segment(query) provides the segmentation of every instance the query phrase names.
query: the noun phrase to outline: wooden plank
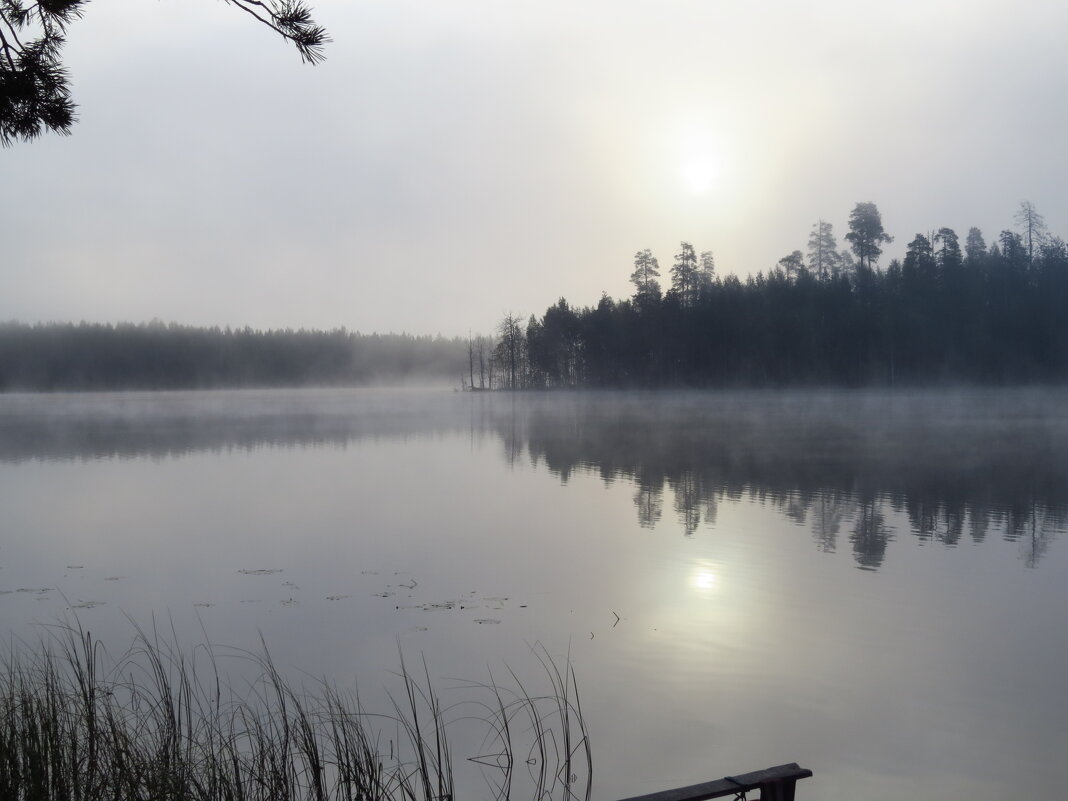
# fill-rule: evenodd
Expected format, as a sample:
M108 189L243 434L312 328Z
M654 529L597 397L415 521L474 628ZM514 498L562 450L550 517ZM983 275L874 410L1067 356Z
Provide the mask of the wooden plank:
M793 785L796 780L813 776L811 770L800 768L797 763L789 763L758 771L680 788L625 799L621 801L703 801L735 794L745 791L761 789L763 795L773 798L784 798L789 799L793 797ZM781 784L783 793L768 793L776 784Z

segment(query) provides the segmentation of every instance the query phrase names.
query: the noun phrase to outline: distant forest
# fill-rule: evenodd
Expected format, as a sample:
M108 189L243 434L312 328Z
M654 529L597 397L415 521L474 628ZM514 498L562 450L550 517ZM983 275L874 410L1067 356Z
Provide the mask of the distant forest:
M466 381L479 388L625 387L865 385L874 386L919 385L959 382L974 384L1064 383L1068 376L1068 253L1064 240L1049 234L1042 216L1029 201L1020 205L1013 230L1003 230L989 246L979 228L970 228L963 242L950 227L915 234L902 260L893 259L884 270L877 264L884 244L891 241L875 203L858 203L848 219L847 247L840 249L830 222L815 222L805 252L795 249L770 270L745 279L718 275L713 254L683 241L670 269L670 289L661 291L659 262L649 249L636 253L631 276L635 294L618 302L604 294L595 307L575 308L562 298L539 318L532 315L525 324L512 314L500 323L492 351L494 370L479 372L479 340L472 349Z
M430 380L454 384L467 365L467 343L460 339L399 334L359 334L340 329L329 331L201 328L155 322L144 324L0 324L0 391L34 391L296 386L309 385L352 385Z
M846 247L840 248L831 224L820 219L813 225L805 252L793 250L769 270L744 279L718 273L713 254L683 241L670 269L670 288L662 290L660 262L649 249L636 252L631 270L632 297L617 301L604 294L596 306L578 308L562 298L540 317L507 315L492 335L467 339L333 331L198 328L173 324L0 324L0 391L39 390L156 389L368 384L431 380L471 389L848 386L912 386L955 383L990 385L1066 383L1068 374L1068 245L1049 233L1042 216L1029 201L1020 204L1013 229L1004 229L990 245L974 226L962 240L947 227L916 233L902 258L879 266L883 245L891 241L875 203L862 202L849 215Z

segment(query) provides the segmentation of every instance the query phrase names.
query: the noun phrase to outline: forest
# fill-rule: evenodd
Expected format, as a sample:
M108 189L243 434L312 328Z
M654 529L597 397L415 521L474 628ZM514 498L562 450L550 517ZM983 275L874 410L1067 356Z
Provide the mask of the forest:
M155 322L143 324L0 324L0 391L46 391L124 389L176 389L267 386L346 385L432 381L453 383L466 364L466 345L464 340L402 334L363 334L350 331L219 329Z
M491 336L456 338L332 331L200 328L176 324L0 323L0 391L205 388L259 386L354 385L430 380L470 389L875 386L1061 384L1068 378L1068 246L1050 232L1033 203L1021 202L1013 228L1002 230L989 245L979 228L970 228L962 242L954 230L944 227L914 234L902 257L880 267L883 246L891 241L874 202L857 203L849 218L844 247L840 247L831 224L819 219L812 227L805 252L794 250L767 271L744 278L718 272L713 253L682 241L662 290L660 262L649 249L636 252L631 270L632 296L618 301L604 294L595 306L575 307L562 297L539 317L507 314Z
M874 202L857 203L849 217L846 247L840 248L831 224L820 220L813 225L806 251L794 250L770 269L747 278L718 274L713 254L683 241L670 269L670 288L662 291L660 262L648 249L636 253L631 274L634 295L618 301L604 294L595 306L576 308L562 298L539 318L508 315L499 324L487 381L472 347L467 380L472 386L505 388L644 387L912 386L953 383L989 385L1062 383L1068 376L1068 249L1061 238L1050 235L1042 215L1027 201L1020 204L1013 228L1001 231L989 245L980 229L972 227L962 241L954 230L944 227L914 234L903 257L879 266L883 245L891 241Z

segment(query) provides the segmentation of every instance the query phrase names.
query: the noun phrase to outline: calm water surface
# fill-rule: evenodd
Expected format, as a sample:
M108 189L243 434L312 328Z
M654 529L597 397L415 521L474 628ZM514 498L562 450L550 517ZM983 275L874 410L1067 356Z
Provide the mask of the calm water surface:
M1068 516L1068 394L1062 392L490 395L421 391L312 391L0 396L0 624L13 642L68 614L118 651L130 641L130 622L166 621L180 639L255 648L261 634L284 671L325 677L374 695L405 656L423 655L448 692L449 677L482 681L509 665L537 685L536 643L574 665L594 751L594 798L608 800L797 760L817 774L799 785L798 799L1003 799L1018 793L1057 798L1068 741L1068 563L1062 538Z

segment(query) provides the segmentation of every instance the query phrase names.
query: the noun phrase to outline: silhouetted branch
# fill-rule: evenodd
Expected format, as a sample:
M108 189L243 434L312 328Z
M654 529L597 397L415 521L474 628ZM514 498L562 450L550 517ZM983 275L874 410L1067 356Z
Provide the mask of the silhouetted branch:
M244 11L294 44L306 63L319 63L324 59L323 46L331 41L326 30L312 19L310 7L297 0L270 0L266 3L259 0L225 0L230 4Z
M76 120L67 71L62 63L61 52L68 24L84 15L85 0L44 0L31 4L21 0L0 0L0 145L9 146L17 140L30 141L47 131L67 135ZM295 45L304 62L314 64L323 60L323 46L330 41L324 28L313 21L311 9L301 0L225 0L230 4L242 9ZM30 31L32 36L24 40L19 32Z

